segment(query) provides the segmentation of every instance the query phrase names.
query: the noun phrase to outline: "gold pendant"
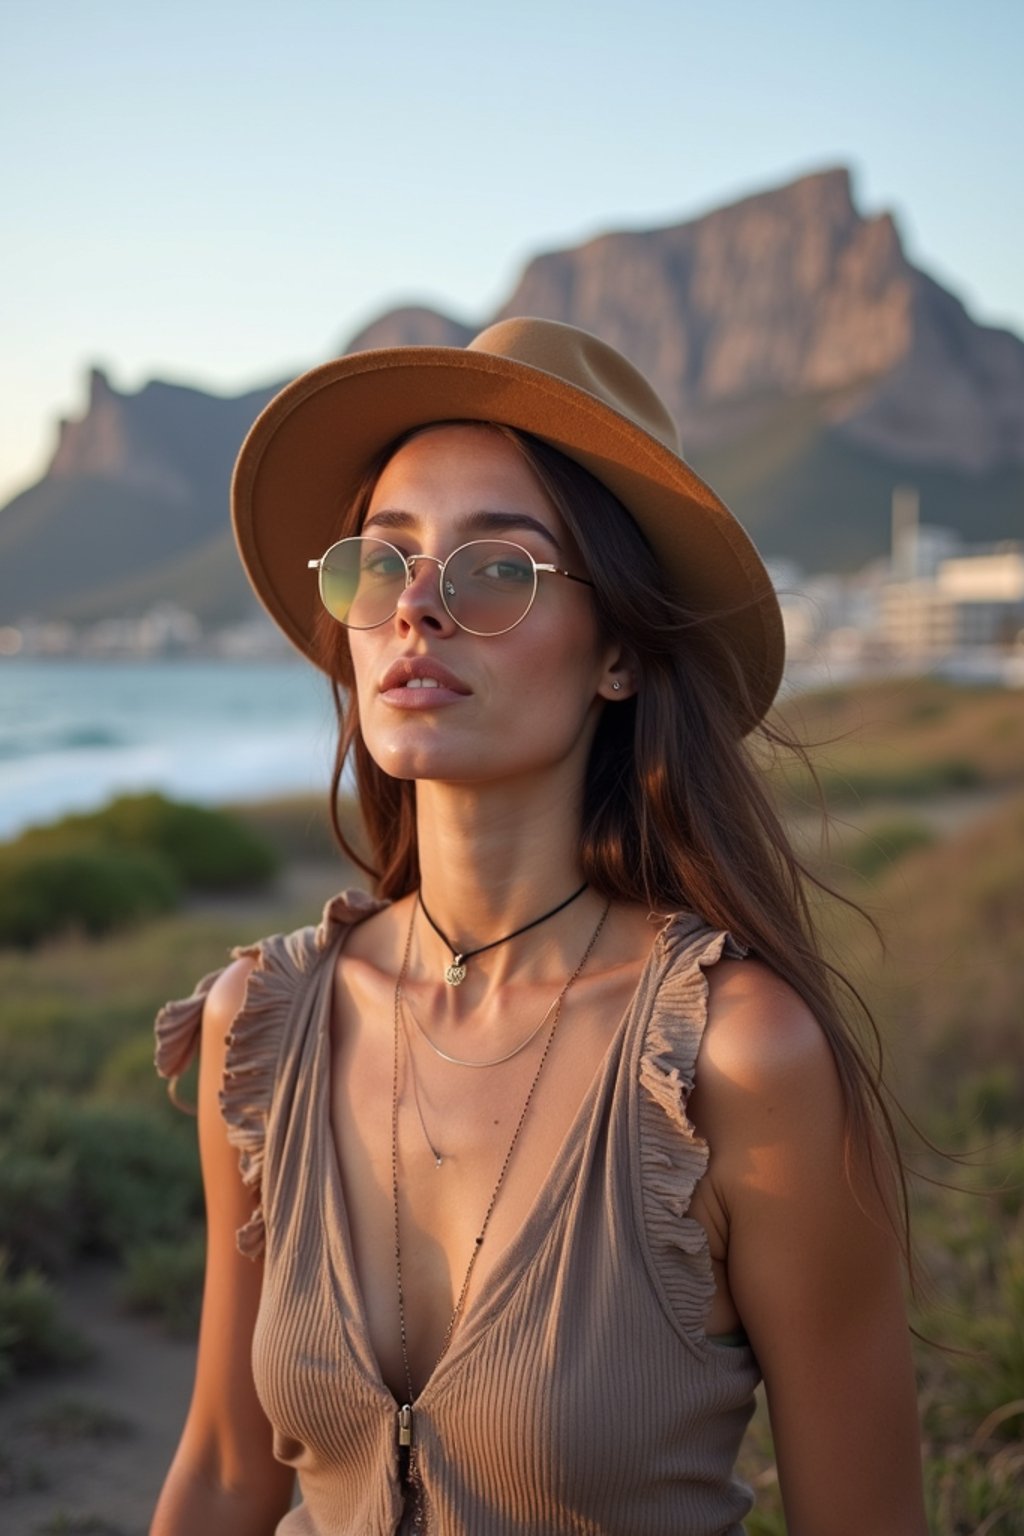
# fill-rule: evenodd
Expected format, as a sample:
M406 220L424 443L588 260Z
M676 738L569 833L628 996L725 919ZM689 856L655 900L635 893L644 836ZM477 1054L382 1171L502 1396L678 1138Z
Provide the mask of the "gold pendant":
M445 979L448 984L453 987L461 985L464 980L467 973L467 969L466 965L456 960L447 967L445 974Z

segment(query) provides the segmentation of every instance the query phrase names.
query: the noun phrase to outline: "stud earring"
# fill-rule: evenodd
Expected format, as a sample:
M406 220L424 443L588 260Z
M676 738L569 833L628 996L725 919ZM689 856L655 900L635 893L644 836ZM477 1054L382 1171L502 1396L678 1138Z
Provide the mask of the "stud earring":
M612 687L614 691L620 691L622 685L620 681L616 680L612 682Z

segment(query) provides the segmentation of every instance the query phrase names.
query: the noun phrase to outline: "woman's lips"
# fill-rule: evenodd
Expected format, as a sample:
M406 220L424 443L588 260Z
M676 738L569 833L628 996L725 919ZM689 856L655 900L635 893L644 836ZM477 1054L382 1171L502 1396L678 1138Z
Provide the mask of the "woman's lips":
M381 684L380 695L388 704L407 709L427 709L454 702L471 694L471 690L457 676L441 663L430 657L407 657L396 661L386 672Z

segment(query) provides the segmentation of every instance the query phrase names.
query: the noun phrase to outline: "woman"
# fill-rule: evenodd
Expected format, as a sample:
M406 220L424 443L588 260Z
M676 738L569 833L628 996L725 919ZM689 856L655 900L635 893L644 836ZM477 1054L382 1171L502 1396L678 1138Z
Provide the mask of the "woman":
M202 1040L198 1121L209 1221L208 1267L194 1401L152 1527L154 1535L388 1532L717 1533L738 1531L752 1499L732 1470L758 1379L765 1379L790 1534L923 1532L914 1388L902 1299L896 1162L871 1074L844 1027L811 936L797 867L742 742L770 707L782 668L781 620L764 568L736 520L679 457L672 421L648 383L610 347L566 325L512 319L460 349L411 348L351 355L303 377L268 406L243 448L233 486L236 533L255 590L290 638L332 676L342 720L333 805L347 758L354 761L376 897L350 893L329 904L321 928L263 941L160 1016L158 1064L173 1079Z

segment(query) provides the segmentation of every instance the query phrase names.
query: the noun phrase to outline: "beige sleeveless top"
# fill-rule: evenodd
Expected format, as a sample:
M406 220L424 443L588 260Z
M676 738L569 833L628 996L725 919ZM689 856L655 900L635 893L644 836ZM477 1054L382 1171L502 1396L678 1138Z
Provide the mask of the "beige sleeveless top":
M760 1373L751 1350L709 1342L704 1325L714 1286L705 1231L686 1211L709 1154L685 1115L707 1013L705 969L722 957L746 953L729 936L684 913L669 921L655 942L632 1001L529 1217L455 1331L451 1346L415 1402L417 1467L429 1529L443 1536L713 1536L736 1533L753 1500L732 1472ZM398 1474L395 1399L383 1383L368 1340L329 1117L329 1032L333 966L349 928L381 905L363 892L350 892L329 902L321 924L235 952L256 958L243 1008L232 1025L221 1103L256 1209L237 1237L243 1254L264 1259L262 1298L253 1343L254 1383L274 1432L275 1455L298 1471L302 1500L277 1526L278 1536L389 1536L409 1523ZM211 975L184 1002L169 1004L157 1019L157 1067L165 1077L180 1074L194 1053Z

